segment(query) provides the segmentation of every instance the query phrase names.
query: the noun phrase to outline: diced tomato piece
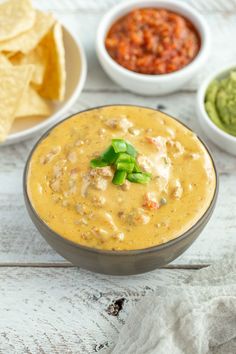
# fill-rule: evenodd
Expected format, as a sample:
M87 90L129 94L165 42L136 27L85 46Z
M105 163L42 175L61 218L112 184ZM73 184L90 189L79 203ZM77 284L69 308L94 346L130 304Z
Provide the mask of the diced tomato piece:
M159 209L160 206L156 198L155 193L151 192L149 192L145 194L144 199L143 207L145 207L149 209L154 210Z

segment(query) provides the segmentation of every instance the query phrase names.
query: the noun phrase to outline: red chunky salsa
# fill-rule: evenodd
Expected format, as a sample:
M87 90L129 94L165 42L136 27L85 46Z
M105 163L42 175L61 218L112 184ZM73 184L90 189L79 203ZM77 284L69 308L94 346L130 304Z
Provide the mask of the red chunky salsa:
M164 74L173 72L182 68L188 64L195 58L199 51L200 47L200 38L195 28L191 22L179 14L164 9L146 8L134 10L116 21L111 27L107 35L105 42L106 49L112 58L119 64L129 70L144 74Z

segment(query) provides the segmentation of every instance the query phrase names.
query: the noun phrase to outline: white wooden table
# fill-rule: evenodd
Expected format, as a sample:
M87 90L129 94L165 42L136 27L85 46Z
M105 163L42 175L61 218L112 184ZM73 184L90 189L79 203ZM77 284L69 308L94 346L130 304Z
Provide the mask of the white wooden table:
M216 159L220 177L220 191L217 207L211 220L201 235L188 251L165 269L154 271L145 275L125 277L113 277L94 274L74 267L55 253L41 237L29 219L24 204L22 193L22 173L27 156L35 140L0 149L0 354L43 353L92 353L111 348L132 307L143 296L158 289L161 284L171 284L177 279L182 280L195 269L227 256L228 251L236 250L236 159L219 150L206 139ZM81 38L87 52L88 64L88 77L84 91L68 114L93 106L115 103L123 103L138 104L153 107L158 107L185 122L202 136L195 113L195 91L199 82L208 72L236 59L236 0L189 0L188 2L206 16L213 35L213 44L211 58L203 71L178 93L160 97L143 97L127 92L110 81L98 64L94 49L94 42L97 25L104 12L118 0L36 0L36 5L51 11L77 35Z

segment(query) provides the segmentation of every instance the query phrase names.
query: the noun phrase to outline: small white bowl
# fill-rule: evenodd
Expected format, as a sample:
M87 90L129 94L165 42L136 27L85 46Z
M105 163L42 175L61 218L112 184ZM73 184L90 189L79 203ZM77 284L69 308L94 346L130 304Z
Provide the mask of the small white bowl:
M199 121L202 129L208 138L219 147L224 150L231 154L236 156L236 137L227 133L222 130L212 122L205 109L204 102L206 91L211 82L215 79L222 79L228 75L231 70L236 70L236 64L228 66L212 74L205 79L199 88L197 95L197 101L196 108Z
M87 73L87 63L85 53L79 39L74 37L70 31L62 25L63 31L63 35L65 50L66 74L67 74L66 83L65 99L61 102L52 104L52 109L53 113L48 117L35 117L19 118L14 121L11 132L4 143L0 145L1 146L13 144L30 138L44 131L54 124L59 120L63 118L63 116L75 102L80 94L84 86Z
M209 55L210 43L210 34L206 23L202 16L191 7L184 3L174 0L134 0L124 2L112 8L102 19L97 30L96 47L98 58L103 68L110 78L126 89L142 95L161 95L173 92L177 90L193 77L206 61ZM113 23L119 18L130 12L135 8L149 8L147 7L160 8L164 8L180 14L191 21L200 35L201 43L201 47L199 52L195 59L189 64L183 68L175 72L161 75L149 75L137 73L124 68L113 60L105 48L105 39L108 31Z

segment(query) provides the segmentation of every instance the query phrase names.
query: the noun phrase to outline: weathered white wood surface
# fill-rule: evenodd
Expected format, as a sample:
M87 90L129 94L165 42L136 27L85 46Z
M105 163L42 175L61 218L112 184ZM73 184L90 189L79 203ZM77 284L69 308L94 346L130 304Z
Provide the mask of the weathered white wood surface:
M179 282L183 281L189 275L189 271L171 270L160 270L150 273L145 276L135 276L127 278L121 277L111 277L99 275L73 268L68 269L2 268L0 272L0 354L33 354L37 353L54 354L82 354L98 352L104 347L107 354L115 342L118 334L133 306L144 296L154 291L158 292L158 287L162 285L173 285L178 277Z
M115 340L132 307L143 296L152 291L158 291L159 286L183 281L192 270L159 270L143 275L124 278L117 278L93 274L79 269L73 268L52 250L40 236L30 221L25 209L22 194L22 174L25 161L34 141L32 140L18 145L0 148L0 354L42 353L77 354L98 352L104 348L108 352ZM213 45L211 59L199 76L194 78L180 93L161 97L142 97L125 91L111 82L101 69L96 59L94 48L95 34L98 22L105 10L111 7L118 0L34 0L36 4L44 9L52 10L60 20L66 24L75 34L80 36L85 47L88 59L89 69L85 90L69 114L92 106L115 103L125 103L145 105L151 107L164 106L163 110L181 119L201 134L195 115L195 91L201 78L209 71L236 59L235 39L236 35L236 0L185 0L204 14L209 22L213 36ZM217 208L211 221L200 237L188 251L173 264L182 269L184 264L193 268L200 264L210 263L226 255L229 250L236 249L236 159L224 153L210 143L217 162L221 181L220 193ZM120 299L124 299L123 306L116 317L114 310L110 305Z

